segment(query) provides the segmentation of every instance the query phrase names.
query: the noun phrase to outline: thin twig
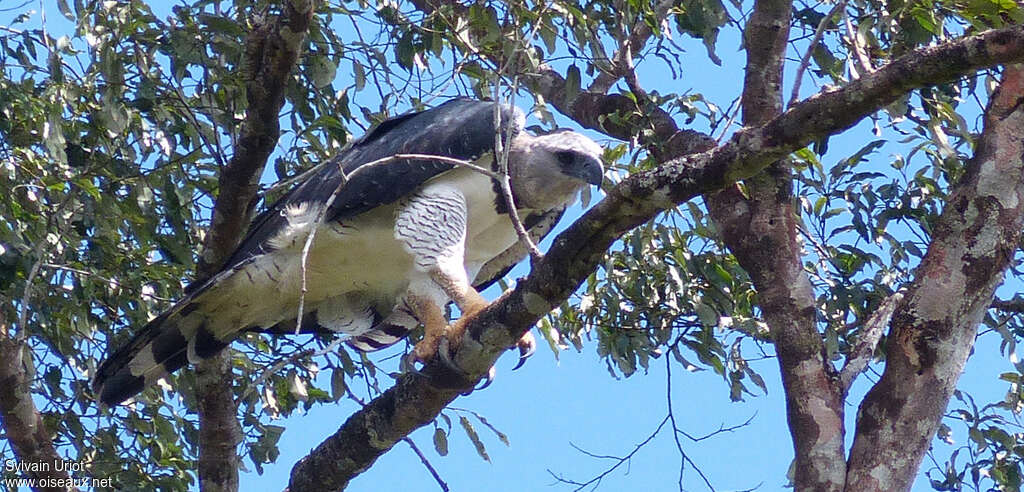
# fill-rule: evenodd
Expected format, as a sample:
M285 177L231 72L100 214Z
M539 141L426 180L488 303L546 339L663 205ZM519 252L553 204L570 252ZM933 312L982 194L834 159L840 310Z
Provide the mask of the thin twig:
M792 107L799 98L799 92L804 72L809 65L810 59L814 50L821 39L825 29L830 19L841 9L845 8L846 4L846 0L840 0L832 9L819 23L809 46L802 58L794 79L794 83L790 99L786 107Z
M297 175L277 182L258 193L258 196L264 198L268 195L279 190L289 188L293 185L307 178L320 169L319 165L313 167L304 171Z
M646 45L653 33L651 28L639 15L633 26L631 35L625 40L620 40L620 44L611 62L612 72L600 72L587 90L593 92L606 93L617 79L625 75L620 69L626 56L630 57L629 71L633 71L632 59L633 55ZM660 0L653 6L655 20L665 19L675 2L671 0Z
M821 242L815 237L810 232L803 223L803 221L799 221L796 228L800 233L812 246L819 258L819 264L831 266L838 271L838 269L833 262L833 257ZM822 267L825 274L829 277L826 281L833 279L834 276L829 272L827 268Z
M729 433L750 425L757 415L757 411L745 421L741 423L727 427L722 424L716 430L702 436L696 437L680 429L676 429L676 431L688 439L694 442L699 442L724 433Z
M132 289L113 278L103 276L96 273L81 269L70 267L65 265L61 265L49 263L43 263L41 267L57 270L61 270L84 276L94 277L118 288L125 288L133 291L136 289ZM166 302L171 302L173 299L161 297L151 294L146 294L146 296L159 301Z
M666 387L667 409L666 415L655 430L643 441L636 445L630 453L624 456L602 455L585 450L570 441L569 445L584 455L597 459L613 460L617 463L585 482L580 482L557 475L548 468L548 473L560 483L577 486L573 491L577 492L592 485L596 488L604 478L623 464L629 462L636 453L655 438L667 423L671 422L673 429L673 438L681 456L679 482L679 490L683 490L682 479L686 464L690 465L698 474L710 490L715 490L709 479L684 451L678 435L681 434L696 442L724 432L728 432L747 425L753 420L753 416L743 423L729 428L722 427L706 436L695 438L678 428L675 420L673 406L671 398L671 359L666 357Z
M343 168L343 164L340 159L337 163L339 173L341 178L338 185L317 213L316 219L310 227L310 230L302 249L300 265L301 271L301 285L299 301L297 310L295 334L299 334L301 330L302 326L305 303L305 296L308 290L307 285L307 263L309 251L319 227L324 221L327 211L330 209L340 192L348 182L349 178L346 174ZM355 171L359 171L358 167Z
M412 439L408 437L404 437L402 440L408 444L420 459L423 464L431 474L443 492L449 492L449 488L446 482L441 477L437 471L432 465L425 455L419 449Z
M249 397L264 381L287 365L295 362L300 359L307 357L317 357L330 352L351 337L339 337L329 344L319 349L306 349L293 353L288 357L277 362L260 374L255 380L248 384L246 390L235 402L236 406L240 405L242 401Z
M689 457L683 449L682 444L679 439L680 430L676 422L673 409L672 402L671 371L671 359L666 357L665 361L666 365L666 388L667 412L673 428L673 438L677 448L682 458L680 465L678 483L680 492L683 492L683 474L685 470L685 463L689 463L690 465L702 479L707 487L713 492L715 489L708 478L703 472Z
M519 216L517 207L512 192L508 165L513 131L507 131L503 136L501 116L502 110L501 83L503 72L514 66L521 51L516 49L503 66L499 67L493 92L494 99L497 103L495 106L493 119L496 131L495 138L495 154L499 167L499 180L503 197L512 223L520 242L527 248L532 260L538 261L544 256L530 237ZM518 89L518 75L514 75L510 87L509 105L511 106ZM531 40L535 36L540 23L536 23L526 40ZM501 142L504 135L505 141Z
M52 49L50 43L49 36L47 31L46 12L43 0L39 0L40 17L41 27L43 42L44 46L49 54L52 55Z
M27 325L29 305L33 294L33 284L45 259L42 253L42 248L46 243L45 239L38 241L34 250L33 254L37 259L33 264L26 279L25 286L19 307L17 331L15 333L15 341L20 343L28 339L28 331Z
M43 253L43 248L48 245L47 235L37 241L33 250L33 256L36 260L30 269L25 285L18 314L18 323L14 338L16 342L23 342L30 336L27 327L29 305L33 294L33 283L38 275L39 271L49 255ZM73 195L68 193L61 201L47 219L46 231L53 225L54 217L60 217ZM62 228L59 222L55 227L58 242L62 236Z
M204 133L198 118L187 101L183 93L178 86L174 86L173 93L181 104L189 118L192 122L203 146L207 147L207 151L214 159L220 167L224 167L223 151L222 151L218 142L215 148Z
M469 161L445 156L424 154L395 154L393 157L384 159L401 160L431 160L454 165L452 166L464 167L497 180L501 179L501 174L477 165ZM375 161L368 164L361 166L354 171L349 176L353 175L364 167L371 165L383 164L385 162Z
M738 116L742 105L742 94L727 108L726 116L728 118L719 136L715 139L716 145L721 143L726 136L728 131Z
M534 261L538 261L543 258L543 254L529 236L518 215L511 189L509 176L507 174L502 177L501 182L502 191L507 205L512 222L520 241L528 248L531 257Z
M629 462L636 453L645 446L657 436L665 425L670 419L667 414L654 431L644 440L635 446L635 448L628 454L624 456L616 458L618 462L600 474L592 478L586 482L579 482L564 478L555 474L550 469L546 470L559 482L577 486L574 492L582 490L588 486L594 484L599 484L604 478L623 464Z
M848 38L853 51L857 60L860 64L861 69L865 75L874 71L869 58L861 46L859 37L857 32L853 26L850 17L844 9L843 16ZM855 76L856 72L850 74L855 79L860 76Z

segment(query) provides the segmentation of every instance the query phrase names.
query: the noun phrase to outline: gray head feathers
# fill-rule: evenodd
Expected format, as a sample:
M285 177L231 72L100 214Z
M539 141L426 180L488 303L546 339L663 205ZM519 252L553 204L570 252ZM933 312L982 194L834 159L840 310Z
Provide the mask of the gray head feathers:
M550 209L560 207L572 199L578 191L588 184L600 185L603 178L602 156L603 148L587 136L568 130L564 130L536 136L522 132L513 140L509 156L509 171L512 184L519 207L537 209Z

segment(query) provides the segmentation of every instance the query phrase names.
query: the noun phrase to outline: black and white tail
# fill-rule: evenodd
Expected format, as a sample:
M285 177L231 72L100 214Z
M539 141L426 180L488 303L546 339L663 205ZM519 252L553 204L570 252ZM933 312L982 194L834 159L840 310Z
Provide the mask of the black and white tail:
M179 369L188 363L213 356L228 345L230 338L226 341L219 339L210 328L208 316L193 303L184 302L150 321L128 344L119 348L99 366L92 382L93 388L102 403L109 406L117 405L138 393L161 378Z

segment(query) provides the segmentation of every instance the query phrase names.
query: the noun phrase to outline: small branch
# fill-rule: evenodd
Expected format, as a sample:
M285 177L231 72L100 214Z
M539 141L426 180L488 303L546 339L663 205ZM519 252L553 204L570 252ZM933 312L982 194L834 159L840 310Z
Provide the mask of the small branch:
M511 187L508 163L511 145L512 132L506 132L504 142L502 142L502 112L501 81L506 72L510 67L514 67L521 52L517 50L497 72L493 93L494 101L499 102L494 108L494 126L497 130L495 136L495 153L499 165L500 183L502 194L512 223L520 242L527 248L532 260L537 261L543 256L539 249L530 237L520 218ZM528 49L528 42L534 38L540 25L536 23L523 43L524 49ZM518 90L519 76L513 76L510 88L510 97L514 97ZM513 101L509 101L510 106Z
M1012 299L1006 300L996 299L990 304L990 309L995 309L1009 313L1016 314L1020 314L1024 313L1024 298L1015 297Z
M204 131L201 123L179 87L174 85L174 93L178 101L187 114L193 125L197 134L202 142L202 146L206 147L209 154L217 163L219 167L225 166L223 152L218 142L211 143Z
M638 18L634 24L629 38L620 44L611 62L612 72L600 72L587 90L604 94L617 79L626 75L621 69L624 65L624 61L629 59L628 70L633 72L632 57L644 47L653 34L652 29L642 18ZM675 1L671 0L659 0L654 6L654 18L659 21L666 18Z
M786 107L790 107L794 105L799 98L799 91L801 86L803 74L809 65L812 54L817 45L823 37L824 31L829 21L836 13L845 8L847 0L840 0L819 23L809 46L802 58L800 64L797 69L791 95Z
M720 434L733 432L739 429L750 425L753 420L757 415L756 411L755 413L742 423L727 427L722 424L716 430L702 436L696 437L678 428L677 432L681 434L688 439L694 442L699 442L711 438Z
M847 35L851 47L856 59L860 63L860 68L863 74L868 74L874 71L870 60L860 43L860 39L856 30L852 24L850 17L844 9L843 12L844 23L847 31ZM860 78L854 71L850 78Z
M236 406L239 405L254 392L256 391L258 387L272 375L278 372L287 365L307 357L315 357L326 354L332 351L342 343L348 340L351 337L340 337L320 349L306 349L293 353L290 356L275 363L269 368L263 371L258 378L247 384L246 391L235 400Z
M528 248L531 258L535 261L539 261L543 256L539 249L529 236L519 217L512 194L510 182L508 175L504 175L501 181L501 185L502 189L512 222L520 241Z
M291 188L295 184L307 178L313 174L318 170L319 166L314 166L311 168L306 170L295 176L281 180L271 185L258 193L261 198L264 198L270 194L279 190Z
M42 36L46 50L52 55L52 48L50 44L50 38L47 31L46 12L43 0L39 0L40 17Z
M421 451L411 438L405 436L402 440L409 445L433 477L443 492L449 492L449 488L447 484L432 465L426 456Z
M699 467L691 460L683 449L682 444L679 439L680 430L676 422L672 403L671 368L671 358L665 357L666 369L666 390L667 412L673 428L673 439L682 459L680 463L678 483L680 492L684 491L683 482L683 476L685 469L685 464L689 463L702 479L707 487L713 492L715 489L707 477Z
M133 290L124 284L112 278L106 277L93 272L76 268L70 267L66 265L60 265L49 263L43 263L41 267L56 270L61 270L83 276L92 277L100 280L118 288L123 288ZM173 299L161 297L151 294L147 294L146 296L162 302L172 302Z
M622 465L630 461L634 455L655 438L670 419L670 415L666 415L653 432L648 437L638 444L635 447L631 452L624 456L618 457L610 456L596 455L581 449L575 445L570 443L574 448L589 456L604 459L616 459L616 463L598 475L593 477L585 482L579 482L562 477L556 474L549 469L547 470L557 482L577 486L573 492L577 492L591 485L597 485L607 476Z
M742 105L742 95L739 99L735 100L734 104L731 104L728 110L726 123L722 128L720 135L715 140L716 145L722 142L722 141L727 135L729 130L740 112Z
M307 285L307 262L310 249L319 227L324 221L327 212L331 207L341 191L349 181L349 177L345 172L340 159L337 163L340 179L339 183L328 199L318 211L316 218L311 226L302 250L300 263L301 273L301 287L297 311L295 333L296 335L300 333L302 328L305 303L305 296L308 290ZM361 168L358 168L352 173L354 174Z
M17 323L14 333L14 341L19 344L25 342L30 334L27 325L29 314L29 306L32 301L33 291L33 284L49 254L42 251L49 244L45 236L37 240L32 253L35 260L28 273L19 307ZM47 221L46 230L49 231L54 225L54 218L59 217L72 198L73 194L68 194L59 202L55 208L51 209ZM57 221L55 229L59 241L63 234L63 224Z
M25 285L19 307L17 326L15 333L14 341L19 344L25 341L28 337L29 331L26 325L28 320L29 305L32 301L33 289L33 284L45 259L42 253L43 246L47 245L45 238L37 241L33 254L37 259L32 265L26 278Z
M904 296L905 290L900 290L885 299L863 325L859 339L839 374L843 392L847 392L856 378L867 366L873 357L874 351L897 306Z

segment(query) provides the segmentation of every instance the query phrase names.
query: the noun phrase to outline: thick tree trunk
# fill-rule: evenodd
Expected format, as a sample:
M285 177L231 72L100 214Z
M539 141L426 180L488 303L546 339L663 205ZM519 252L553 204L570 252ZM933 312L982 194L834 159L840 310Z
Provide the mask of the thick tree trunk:
M64 469L58 470L52 465L61 459L53 445L51 432L45 428L42 417L31 396L32 382L28 365L33 364L31 359L25 361L24 356L29 353L24 343L9 336L9 326L4 318L4 311L0 308L0 423L15 455L16 463L27 468L20 474L25 478L32 479L38 484L67 482L70 477ZM58 487L33 486L33 491L66 491L70 489L66 486ZM46 467L31 467L45 463ZM18 327L20 331L27 327Z
M296 64L312 19L314 4L313 0L291 0L283 2L281 15L257 25L246 39L243 70L246 81L247 110L233 156L219 173L219 189L197 274L197 282L213 275L239 244L251 220L251 212L256 201L260 177L279 136L279 115L284 103L284 89ZM239 458L237 448L242 439L234 396L230 348L199 363L197 369L197 390L199 421L199 478L201 491L237 491Z
M843 436L843 393L830 374L817 324L814 292L802 265L802 254L797 239L799 216L793 206L791 167L785 159L769 166L766 171L745 181L748 198L735 186L706 197L708 209L726 244L749 275L758 293L758 304L772 336L779 363L786 400L788 421L795 454L793 482L796 490L842 490L846 472ZM782 72L787 46L792 3L784 0L758 0L745 30L747 62L742 100L744 125L759 125L781 114L783 101Z
M1024 66L1007 66L1002 84L993 95L984 118L984 129L974 157L968 162L966 175L956 187L934 230L932 241L924 259L915 272L915 279L892 318L885 370L879 382L870 390L860 408L854 443L851 451L846 491L893 491L908 490L931 443L971 349L978 326L988 308L1019 243L1024 214Z

